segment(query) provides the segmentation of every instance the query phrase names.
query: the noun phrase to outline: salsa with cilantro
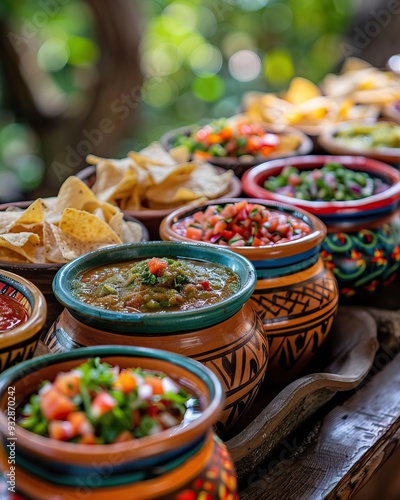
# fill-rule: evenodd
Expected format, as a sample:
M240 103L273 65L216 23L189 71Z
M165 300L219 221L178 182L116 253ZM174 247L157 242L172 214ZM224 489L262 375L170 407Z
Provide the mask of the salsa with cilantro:
M224 205L210 205L203 211L196 212L191 216L179 220L172 225L172 230L181 236L197 241L213 243L224 246L233 247L254 246L252 247L269 246L294 240L310 234L311 230L309 225L298 217L265 207L257 203L251 203L245 200L234 203L228 203Z
M188 410L191 418L198 412L194 409L199 403L171 378L160 372L152 372L139 368L121 369L103 362L98 358L92 358L70 372L58 374L53 382L44 381L38 392L30 397L29 402L23 406L18 424L22 427L37 434L61 441L90 445L118 443L148 436L178 425L183 421Z
M187 310L203 307L219 302L235 293L239 286L239 277L228 268L214 263L185 259L153 258L140 261L133 261L99 267L83 273L72 282L73 294L78 300L96 307L126 313L148 313Z

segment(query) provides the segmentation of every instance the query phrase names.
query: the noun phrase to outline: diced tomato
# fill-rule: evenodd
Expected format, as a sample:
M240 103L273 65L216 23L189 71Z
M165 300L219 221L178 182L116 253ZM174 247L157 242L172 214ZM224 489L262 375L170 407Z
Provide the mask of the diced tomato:
M234 236L234 232L232 231L225 230L224 232L223 230L222 236L224 239L229 240Z
M51 388L40 396L40 407L42 412L44 416L48 421L65 419L70 413L74 411L75 407L74 403L66 396L62 394L54 388Z
M203 281L202 283L201 281L201 286L202 286L204 290L208 291L212 289L211 288L210 285L208 281Z
M83 436L84 435L88 435L93 434L93 428L91 424L87 418L84 412L73 412L67 416L67 421L71 423L73 431L73 436L79 435Z
M257 237L254 237L254 239L252 243L252 246L259 247L257 246L262 246L263 244L262 240Z
M221 220L220 220L215 224L213 232L215 234L221 233L227 228L227 224L223 219Z
M237 211L235 205L231 204L227 204L224 208L220 213L220 214L223 218L228 219L236 215Z
M153 404L149 406L147 410L148 414L150 417L154 417L160 413L160 412L159 408L155 405L153 405Z
M82 436L79 441L79 444L93 445L96 444L96 438L94 434L88 434Z
M210 158L211 154L205 151L196 151L193 153L193 157L196 159L206 159Z
M193 220L201 222L204 220L204 213L200 211L193 214Z
M248 202L246 201L248 200L243 200L239 202L237 202L234 204L235 206L236 213L239 213L242 209L246 208Z
M225 141L230 139L233 135L233 132L231 128L227 127L225 127L220 131L219 135L221 139L221 140Z
M153 394L155 395L159 395L164 393L164 391L162 381L160 378L150 376L146 376L148 377L145 377L145 383L151 386L153 390Z
M219 134L215 133L210 133L207 139L208 140L208 144L212 145L213 144L217 144L221 142L221 138Z
M91 409L91 414L95 419L106 413L110 411L117 406L117 401L108 393L103 391L96 396L91 404L90 411Z
M58 374L54 382L53 386L61 393L69 397L75 397L79 392L81 379L78 374L71 372L67 373L62 373Z
M58 420L54 420L50 422L48 427L49 437L61 441L66 441L70 439L74 436L73 427L71 423L67 421Z
M126 442L130 441L134 439L134 437L130 432L125 430L126 431L122 431L117 437L114 442L117 443L122 442Z
M202 230L194 227L190 227L190 225L187 229L186 233L186 237L193 240L200 241L202 240L202 236L203 234Z
M123 370L119 375L116 381L114 382L113 387L120 390L125 394L128 394L134 390L137 386L137 380L134 374L129 370Z
M151 274L158 276L162 276L163 273L168 264L166 260L154 257L148 261L148 267Z

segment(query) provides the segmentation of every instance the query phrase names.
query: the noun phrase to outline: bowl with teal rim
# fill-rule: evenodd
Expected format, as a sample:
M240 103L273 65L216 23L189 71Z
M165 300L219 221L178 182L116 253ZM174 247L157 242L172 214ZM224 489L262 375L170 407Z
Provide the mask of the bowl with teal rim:
M242 180L243 190L249 196L288 203L304 209L320 218L327 225L327 235L323 242L321 252L325 265L332 270L338 282L341 299L347 302L359 302L393 281L398 273L400 266L400 219L399 214L400 192L400 172L391 166L373 159L359 156L344 156L318 155L271 161L255 167L246 172ZM369 177L379 179L387 185L386 189L361 199L342 201L311 201L289 196L265 188L264 183L272 176L279 176L285 167L293 166L302 171L316 171L329 162L338 163L357 173L366 173Z
M0 270L0 296L6 296L20 304L25 312L25 321L15 322L15 326L0 332L0 372L25 360L33 356L42 332L45 323L47 311L47 306L46 301L43 295L35 285L24 278L4 270ZM2 315L8 309L8 305L6 304L0 314L3 323L6 318Z
M285 242L262 246L235 246L223 247L216 243L207 242L206 244L215 248L216 254L226 248L249 259L255 267L257 275L257 283L250 301L253 308L261 319L264 331L269 341L269 361L266 378L276 385L282 385L294 379L300 374L315 355L329 333L338 307L338 294L336 282L330 270L325 269L320 255L322 243L326 235L326 228L321 220L303 209L269 200L246 198L248 204L256 204L273 213L279 213L299 219L309 227L310 232L304 236ZM181 233L182 224L188 224L197 217L197 213L206 211L208 207L213 206L224 208L228 205L240 204L244 199L220 199L217 203L207 202L195 207L188 207L176 210L164 219L160 228L160 234L164 240L185 242L192 241Z
M211 429L222 411L224 395L219 379L200 363L189 358L161 350L122 346L100 346L80 349L65 353L34 358L8 370L0 375L0 433L3 441L0 447L0 462L4 471L8 470L10 428L6 414L9 398L9 389L13 388L15 399L16 426L12 429L17 448L15 456L15 475L18 479L16 486L20 493L36 500L49 500L62 495L75 499L79 493L89 492L93 500L101 499L112 493L118 493L120 500L135 498L153 498L194 489L194 483L204 478L209 470L217 463L220 469L213 482L217 489L224 480L223 474L233 475L233 465L223 444L215 436ZM26 430L18 425L18 410L39 387L43 380L53 381L58 373L72 370L89 359L98 358L112 366L118 366L122 369L139 367L143 369L168 375L199 402L199 410L194 418L184 419L183 424L144 437L122 442L90 445L60 441ZM232 493L236 493L234 480Z
M186 244L170 242L147 242L145 243L120 245L111 249L102 249L91 252L65 265L56 275L53 282L53 291L58 301L65 306L72 315L77 319L84 322L89 322L92 326L115 332L137 331L144 333L159 333L189 330L199 325L207 327L222 321L227 317L233 316L249 298L254 290L256 277L252 264L244 258L226 250L216 253L209 246L195 243ZM200 308L183 311L179 311L147 313L121 313L99 308L83 303L74 296L72 283L81 273L100 266L132 260L152 258L153 257L179 258L204 261L227 267L238 275L240 282L239 289L229 297L215 304Z
M217 252L210 246L198 243L162 242L163 241L118 246L106 251L95 251L64 266L57 274L53 283L55 296L66 307L42 340L52 352L65 352L75 348L97 345L131 345L163 349L194 358L210 368L220 379L226 394L226 404L218 425L219 435L225 435L246 412L254 401L265 375L268 359L268 346L260 319L249 302L256 284L256 274L253 264L246 258L224 249ZM225 266L239 277L240 284L228 297L211 305L185 310L144 313L123 313L97 308L79 301L73 294L72 281L81 273L107 264L111 265L127 261L152 259L154 257L179 258Z

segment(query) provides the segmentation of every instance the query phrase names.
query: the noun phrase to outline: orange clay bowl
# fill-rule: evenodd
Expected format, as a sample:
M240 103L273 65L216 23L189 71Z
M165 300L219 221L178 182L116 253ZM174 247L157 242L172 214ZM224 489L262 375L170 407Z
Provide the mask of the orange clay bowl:
M160 348L194 358L212 370L219 377L226 394L226 402L218 427L220 435L231 429L250 407L256 396L265 375L268 359L268 348L260 318L254 312L249 301L256 283L256 275L253 265L246 259L227 250L216 252L210 246L193 242L181 243L159 241L122 245L114 248L111 253L108 249L96 250L65 265L55 277L53 285L56 296L66 307L44 339L44 343L54 352L64 352L78 347L100 345L121 345ZM199 260L228 267L240 277L240 287L229 297L214 304L184 311L171 311L163 313L125 313L98 308L80 301L73 296L71 283L79 273L104 265L111 265L126 261L147 259L154 257L182 258Z
M253 308L262 320L265 333L269 341L270 353L266 379L276 385L283 385L297 378L315 355L329 333L338 305L338 293L336 281L331 272L324 268L320 255L321 244L326 234L326 227L318 218L303 210L280 203L257 199L249 199L249 202L254 203L298 217L309 225L311 232L307 236L291 241L270 246L253 247L249 246L237 247L229 247L230 250L249 259L256 268L257 278L256 287L250 301ZM208 202L196 207L178 209L164 219L160 228L161 237L165 240L186 242L191 240L177 234L172 228L173 224L216 203ZM218 205L241 201L240 199L224 199L219 200ZM220 250L221 246L210 243L205 243Z
M190 492L211 500L219 499L222 491L224 498L237 500L236 480L231 459L224 445L211 430L212 425L217 421L222 410L224 396L222 388L216 376L201 364L188 358L160 350L121 346L102 346L35 358L9 370L0 376L0 434L4 444L0 448L0 463L4 471L9 471L10 448L6 448L6 444L16 443L18 460L15 468L16 488L22 495L34 500L44 500L89 498L95 500L167 499L187 498ZM10 440L10 429L6 414L9 398L9 387L13 388L16 400L15 409L18 416L18 408L40 385L43 380L53 380L58 373L69 371L86 361L90 357L97 357L113 366L124 368L140 367L146 370L162 372L171 377L200 402L200 414L197 418L186 421L184 425L176 426L149 436L125 442L103 445L89 445L63 442L33 433L16 425L12 430L16 441ZM207 481L213 486L208 496L203 486Z
M43 295L36 286L27 280L15 274L0 269L0 294L12 297L24 306L28 314L28 319L24 322L9 330L4 332L0 332L0 372L23 361L32 357L36 348L46 319L47 307L45 299Z

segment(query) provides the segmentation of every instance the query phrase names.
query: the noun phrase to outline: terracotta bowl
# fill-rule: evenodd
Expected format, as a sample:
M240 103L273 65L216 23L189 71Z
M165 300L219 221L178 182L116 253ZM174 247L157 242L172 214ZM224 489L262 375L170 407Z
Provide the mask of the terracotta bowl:
M165 498L178 499L195 491L197 495L207 495L204 485L207 481L213 485L209 499L220 499L218 492L222 490L231 496L224 498L236 498L236 481L232 462L224 445L216 438L210 427L217 421L222 410L224 397L222 388L216 376L201 364L188 358L160 350L121 346L102 346L35 358L9 370L0 376L0 432L3 444L0 448L0 463L5 474L10 468L10 448L6 448L6 444L16 443L18 461L15 467L16 488L23 494L34 500L72 499L89 497L94 500L105 500L116 494L120 500ZM161 371L174 379L200 402L201 414L197 418L186 421L184 425L166 430L150 436L126 442L107 445L88 445L62 442L32 433L16 425L10 440L10 427L6 415L10 394L10 387L14 389L15 405L13 409L18 415L18 408L39 386L43 380L53 380L59 372L68 371L86 361L90 357L99 357L104 361L122 368L139 367L149 370Z
M265 131L285 135L295 135L299 140L299 147L285 153L280 152L272 153L268 156L252 156L246 155L241 158L227 157L210 157L208 161L217 166L227 169L232 169L238 177L241 177L245 171L254 166L271 159L307 154L311 152L313 148L313 142L306 134L299 130L287 126L283 131L271 125L265 125ZM191 125L172 130L163 135L160 140L165 149L170 150L176 137L181 135L185 135L189 136L195 127L195 125ZM240 193L235 194L227 193L224 197L234 197L239 195Z
M293 159L267 162L248 171L242 180L243 189L248 195L275 201L290 203L318 216L327 225L327 236L322 245L322 254L326 267L332 270L338 282L341 298L347 300L359 300L392 281L400 267L400 225L398 208L400 197L400 173L391 166L369 158L353 156L336 156L321 155L291 158ZM285 196L267 190L262 186L268 177L279 175L285 166L292 165L301 170L310 170L322 167L326 162L337 162L353 170L365 172L372 176L380 177L390 187L386 191L360 200L320 202L302 200Z
M338 131L345 130L353 124L352 120L347 122L343 122L334 126L326 128L318 137L318 141L321 147L328 153L338 155L360 155L389 163L396 164L400 162L400 148L382 147L369 148L356 145L346 144L335 137ZM365 123L369 124L374 123L375 120L366 120ZM397 123L389 121L392 125L398 127Z
M61 312L63 308L54 296L52 288L52 282L55 275L63 264L50 263L48 264L41 264L22 262L20 263L0 260L0 268L17 274L27 279L37 286L44 295L48 305L48 314L45 327L48 329ZM33 201L24 201L22 202L14 202L0 205L0 211L4 211L10 207L14 207L26 209ZM148 241L149 237L149 232L143 223L131 216L126 215L124 219L136 222L142 226L142 241Z
M218 427L221 435L235 423L250 406L264 377L268 359L268 349L261 322L248 302L256 283L255 269L248 260L227 250L218 252L206 245L192 243L150 242L140 244L122 245L110 251L98 250L65 265L57 274L54 280L54 291L57 298L66 308L43 340L53 352L67 351L81 346L122 344L165 349L189 356L201 362L215 372L220 379L226 393L226 405ZM71 291L71 282L77 274L102 265L152 257L177 257L201 260L227 266L239 275L241 288L230 297L213 305L193 310L161 313L126 314L103 310L84 304L73 297Z
M124 211L125 214L134 218L140 221L145 225L149 232L149 236L150 240L159 240L159 227L162 219L170 213L173 209L156 210L154 209L143 209L141 210L128 210ZM96 166L90 166L75 174L90 187L94 185L96 178ZM241 192L241 184L239 179L236 176L232 177L228 191L225 195L232 197L239 196Z
M269 341L269 362L266 379L276 385L283 385L296 378L300 374L315 355L329 333L337 309L338 297L336 282L330 271L324 268L320 255L320 246L326 234L326 228L319 219L303 210L279 203L256 199L251 201L298 217L308 224L312 231L309 235L296 240L271 246L253 247L228 247L232 251L245 257L254 264L257 274L257 284L251 299L252 306L261 318L265 332ZM177 234L172 228L174 223L199 211L203 211L213 203L209 202L196 207L178 209L164 219L160 229L161 236L164 240L187 242L191 240ZM207 242L218 254L224 247ZM220 204L236 202L241 199L220 199Z
M28 313L28 317L27 321L6 332L0 333L0 372L23 361L32 357L34 353L45 323L47 311L47 305L44 297L37 287L27 280L19 276L1 269L0 272L0 293L4 295L8 295L22 304Z

